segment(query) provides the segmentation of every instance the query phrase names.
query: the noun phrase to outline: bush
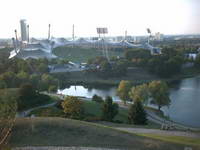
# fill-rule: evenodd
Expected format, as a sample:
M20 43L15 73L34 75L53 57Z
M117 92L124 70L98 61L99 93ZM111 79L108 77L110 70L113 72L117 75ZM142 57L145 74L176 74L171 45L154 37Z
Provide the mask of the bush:
M98 103L103 103L104 102L102 98L99 96L95 94L92 98L92 101L94 101Z
M80 120L84 118L84 109L82 101L80 101L77 97L71 96L67 96L65 100L63 101L61 105L62 105L63 110L65 114L65 117L73 119L78 119Z
M102 113L102 119L105 121L113 121L114 117L118 114L118 104L114 103L113 102L112 98L111 97L107 97L104 103L103 102Z

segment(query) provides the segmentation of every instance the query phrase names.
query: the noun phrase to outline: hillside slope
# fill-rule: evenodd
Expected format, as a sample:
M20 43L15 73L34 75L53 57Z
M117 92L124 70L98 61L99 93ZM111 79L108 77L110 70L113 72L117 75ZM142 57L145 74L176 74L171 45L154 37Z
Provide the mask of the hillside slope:
M156 140L139 136L125 132L120 131L107 127L86 122L74 120L58 118L20 118L22 119L17 119L15 127L14 127L10 141L11 146L15 147L22 146L66 146L93 147L116 148L124 149L128 149L135 150L133 149L147 150L145 149L152 150L183 150L186 145L173 144L168 142L164 142L159 140Z

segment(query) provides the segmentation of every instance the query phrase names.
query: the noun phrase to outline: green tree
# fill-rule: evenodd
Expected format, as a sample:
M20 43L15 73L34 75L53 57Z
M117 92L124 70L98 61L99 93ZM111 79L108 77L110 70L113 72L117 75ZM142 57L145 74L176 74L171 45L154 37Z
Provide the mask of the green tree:
M17 77L19 81L19 85L26 83L29 81L29 76L26 72L22 71L18 73L17 76Z
M64 101L63 101L61 105L65 114L65 117L75 119L83 119L84 117L84 107L82 101L80 101L77 97L71 96L67 96Z
M117 94L124 103L125 105L126 103L126 101L129 100L130 96L129 98L129 92L131 89L131 83L128 81L122 80L119 85L117 90Z
M112 98L111 97L107 97L105 100L104 104L103 102L102 111L102 119L106 121L113 121L114 117L118 114L118 104L114 103L113 102Z
M5 81L1 80L0 81L0 89L5 89L7 86Z
M129 123L132 124L142 125L147 124L146 112L145 111L141 102L142 101L137 100L134 102L135 103L131 105L129 109L128 118Z
M18 109L19 111L23 110L31 105L36 97L37 97L38 94L37 93L33 86L30 84L24 84L22 85L21 85L19 89L17 103L18 101Z
M147 104L150 94L149 96L149 89L147 84L141 84L143 85L139 85L135 87L133 87L129 93L130 98L134 101L140 101Z
M150 94L153 101L153 104L154 102L157 106L158 104L158 110L162 109L160 108L164 106L169 106L171 101L169 97L169 90L168 86L165 82L159 81L152 81L149 85Z
M54 85L50 85L48 89L49 92L56 92L57 91L57 87Z

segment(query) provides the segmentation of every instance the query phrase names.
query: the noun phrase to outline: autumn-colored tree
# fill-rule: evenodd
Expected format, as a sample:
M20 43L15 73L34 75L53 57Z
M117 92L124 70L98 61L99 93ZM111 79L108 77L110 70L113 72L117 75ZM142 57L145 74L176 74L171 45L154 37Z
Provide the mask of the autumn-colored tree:
M133 87L129 93L130 98L134 101L137 101L138 100L142 102L147 104L148 100L150 95L148 85L146 84L141 84L143 85L139 85L135 87Z
M67 96L64 101L63 101L61 105L65 114L65 117L75 119L83 119L84 115L84 109L82 101L80 101L77 97L71 96Z
M150 95L152 99L154 104L158 105L158 109L160 110L162 106L169 106L171 101L169 97L169 90L168 86L165 82L161 81L152 81L149 85Z
M126 103L126 101L129 100L130 96L129 98L129 92L131 89L131 83L128 81L122 80L119 85L117 90L117 94L121 99L124 103L125 105Z

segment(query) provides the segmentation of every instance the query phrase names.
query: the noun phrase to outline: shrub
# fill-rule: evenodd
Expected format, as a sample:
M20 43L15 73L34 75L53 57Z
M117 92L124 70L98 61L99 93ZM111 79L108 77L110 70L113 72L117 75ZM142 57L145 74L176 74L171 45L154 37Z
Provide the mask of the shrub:
M103 103L103 99L99 96L95 94L92 98L92 102L93 101L100 103Z

